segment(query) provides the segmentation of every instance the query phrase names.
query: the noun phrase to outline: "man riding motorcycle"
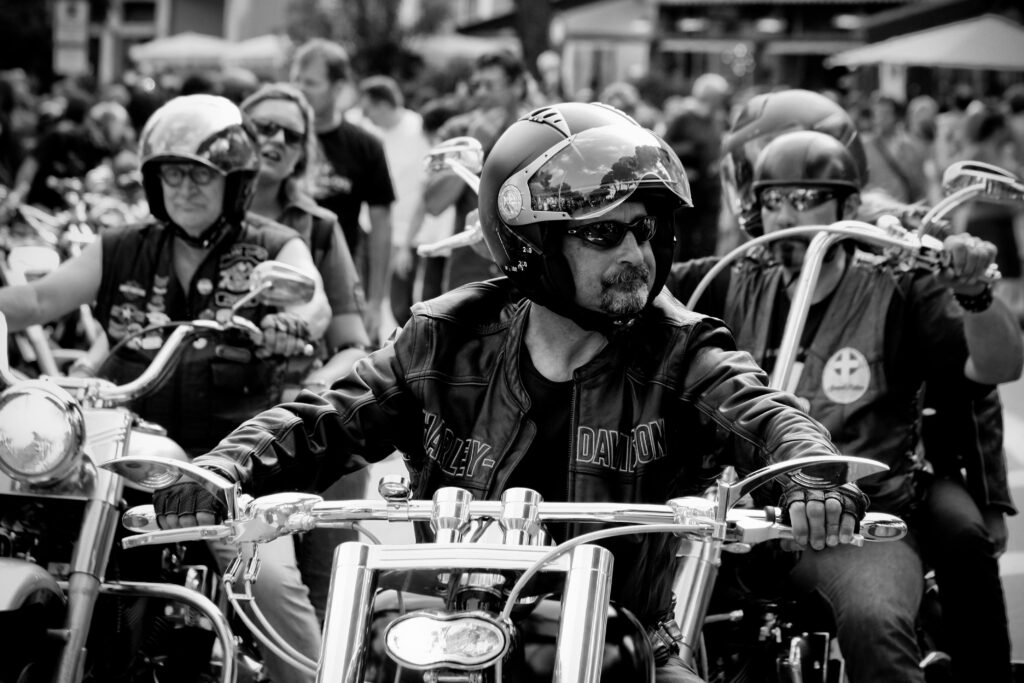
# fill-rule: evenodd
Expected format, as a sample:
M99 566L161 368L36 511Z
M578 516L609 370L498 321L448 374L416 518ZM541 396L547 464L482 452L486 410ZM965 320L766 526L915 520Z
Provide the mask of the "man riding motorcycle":
M347 472L385 458L396 448L405 454L416 498L429 497L439 486L461 486L480 498L497 499L508 486L530 486L549 500L655 502L702 491L726 461L757 467L770 460L837 453L821 427L798 409L791 395L767 389L764 373L734 348L730 333L719 321L689 312L662 289L672 260L675 219L684 220L692 199L682 166L669 146L618 110L599 104L565 103L538 109L517 121L498 139L482 170L479 209L487 246L506 278L468 285L413 307L413 317L391 344L365 358L321 396L308 392L245 423L197 463L242 483L254 493L325 486ZM610 546L619 559L612 593L653 633L671 633L671 587L674 544L664 538L633 537ZM866 501L853 484L813 491L789 484L785 499L797 542L821 549L849 542ZM154 503L162 528L211 523L224 509L199 484L182 483L157 492ZM696 675L666 646L659 661L658 681L696 681Z
M991 287L979 279L996 255L994 246L967 234L948 236L943 244L951 263L936 276L924 270L901 271L856 252L851 242L840 243L826 253L790 384L845 452L878 458L890 466L890 471L862 481L873 509L905 516L911 525L911 540L862 548L864 552L803 553L790 576L800 589L819 592L832 607L850 681L924 681L914 628L922 591L922 556L937 568L946 620L958 636L948 643L963 680L974 680L983 668L986 680L1008 680L1009 655L1005 611L994 549L980 512L960 482L928 476L921 446L921 396L925 382L941 381L964 396L985 397L995 384L1018 378L1024 358L1020 335L1010 312L991 296ZM782 134L767 144L756 159L751 185L765 234L802 225L828 224L857 214L863 180L859 165L844 143L823 132L801 131ZM749 351L760 365L771 371L783 332L792 292L802 268L807 240L774 241L761 257L754 255L719 277L697 306L702 312L722 318L735 332L738 346ZM668 287L683 298L713 265L713 258L675 265Z
M54 319L93 301L97 319L118 347L99 372L119 385L135 378L149 363L176 322L230 315L232 305L249 291L248 274L256 264L271 258L299 268L317 283L312 301L282 310L253 303L237 311L262 329L262 345L254 348L250 340L218 339L190 347L172 377L156 392L131 406L144 418L158 423L190 454L207 451L219 436L279 399L283 356L300 354L309 340L319 338L328 324L330 309L309 250L294 230L246 213L259 161L259 148L236 106L223 97L192 95L173 99L150 116L140 139L143 182L152 218L141 224L112 228L52 273L25 286L0 288L0 307L12 330ZM261 582L270 620L306 654L315 656L319 648L319 626L296 567L290 538L261 555L265 568L269 566L274 578ZM300 674L268 651L264 656L273 679L295 681ZM235 550L225 544L211 546L223 559L233 559Z

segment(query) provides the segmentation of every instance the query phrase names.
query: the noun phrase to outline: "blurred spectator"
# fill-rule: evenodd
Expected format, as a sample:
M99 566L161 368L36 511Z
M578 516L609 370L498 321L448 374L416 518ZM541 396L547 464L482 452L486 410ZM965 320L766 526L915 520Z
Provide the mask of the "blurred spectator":
M927 95L921 95L912 99L907 105L906 118L907 135L917 147L921 154L926 181L926 196L930 203L934 203L941 199L941 173L935 158L935 134L936 126L935 122L939 107L935 99Z
M988 202L983 199L967 205L965 230L975 236L992 242L998 249L997 261L1002 277L994 286L994 294L1000 297L1017 316L1018 320L1024 323L1024 291L1020 247L1024 240L1015 231L1021 227L1021 210L1017 206ZM962 158L992 164L1015 172L1019 170L1015 165L1020 152L1007 116L994 105L972 106L964 121L964 146Z
M13 85L7 81L0 79L0 185L4 188L12 188L16 172L21 161L22 151L17 138L11 124L11 115L15 106L15 94Z
M113 102L101 102L91 107L84 121L77 123L73 117L78 114L70 105L66 111L68 118L41 139L30 155L25 158L18 170L14 188L3 203L9 211L23 201L56 209L63 208L63 197L48 186L48 178L84 178L85 174L107 159L111 160L123 153L132 153L134 134L126 109Z
M254 93L260 86L260 80L251 70L240 67L231 67L225 69L220 75L220 94L236 104L240 103Z
M1018 155L1024 155L1024 83L1017 83L1008 87L1004 93L1003 100L1009 114L1009 124L1016 140ZM1019 173L1024 170L1024 157L1018 156L1017 162L1018 168L1014 171Z
M911 203L925 198L927 185L924 167L924 156L907 134L902 124L904 106L892 97L876 92L872 97L871 105L872 123L871 132L864 135L864 145L868 163L868 183L866 189L881 189L896 200L906 203Z
M564 88L562 72L562 59L560 54L553 50L545 50L538 55L536 62L537 69L540 76L539 86L543 96L551 103L566 101L568 96Z
M392 240L391 208L395 195L382 143L370 132L346 120L339 102L343 94L355 84L348 53L339 44L322 39L313 39L300 46L294 56L290 79L303 93L312 107L316 118L316 130L321 149L320 162L315 174L314 197L323 206L336 214L361 274L367 296L366 326L372 340L379 340L382 307L388 291ZM369 234L366 239L358 217L364 203L368 206Z
M486 155L502 132L530 108L526 98L526 68L521 58L506 50L483 54L476 61L470 83L475 108L447 121L437 133L440 140L466 135L479 140ZM441 172L428 179L424 195L426 212L438 216L451 206L455 206L454 232L462 231L468 213L477 207L477 197L454 172ZM455 251L447 262L444 289L448 290L463 284L497 277L500 273L490 258L464 248Z
M318 147L312 109L300 91L287 83L266 84L243 102L240 108L250 121L260 146L260 164L250 211L287 226L297 231L309 247L315 264L322 277L332 312L332 320L324 334L325 357L332 357L347 347L367 347L370 342L362 320L365 303L359 276L335 214L317 205L310 195L311 175Z
M961 83L955 86L947 110L936 116L936 127L935 156L940 175L954 161L962 158L963 149L965 145L964 132L964 123L967 108L974 99L974 91L969 85Z
M699 198L687 212L687 220L676 223L677 242L675 259L681 261L713 255L715 251L721 205L721 195L718 168L721 138L723 130L720 126L721 119L710 106L693 96L686 100L681 112L668 121L664 137L666 142L675 150L685 168L693 196Z
M382 140L396 194L396 200L392 207L392 275L389 292L391 311L397 323L402 326L409 320L416 264L416 257L411 241L421 225L424 213L423 191L426 178L424 158L429 150L429 144L424 134L422 116L404 107L404 98L396 82L388 76L379 75L364 79L360 84L361 108L370 128Z
M219 85L215 76L209 72L203 72L199 73L193 73L186 76L180 87L179 92L180 95L204 94L220 94L219 90Z
M630 115L641 125L652 130L656 128L660 120L660 111L643 101L637 88L631 83L624 81L616 81L607 85L601 92L598 98L599 102L613 106Z

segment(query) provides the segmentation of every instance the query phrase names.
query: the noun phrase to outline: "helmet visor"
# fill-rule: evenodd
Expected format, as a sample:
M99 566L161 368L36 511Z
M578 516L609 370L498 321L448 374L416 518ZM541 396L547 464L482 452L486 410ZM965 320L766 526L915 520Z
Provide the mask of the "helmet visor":
M640 187L667 190L677 197L682 205L692 206L690 191L683 167L673 150L652 132L636 126L610 125L587 129L556 144L521 171L514 174L503 183L498 195L498 212L507 225L525 225L544 221L581 220L597 217L620 205Z

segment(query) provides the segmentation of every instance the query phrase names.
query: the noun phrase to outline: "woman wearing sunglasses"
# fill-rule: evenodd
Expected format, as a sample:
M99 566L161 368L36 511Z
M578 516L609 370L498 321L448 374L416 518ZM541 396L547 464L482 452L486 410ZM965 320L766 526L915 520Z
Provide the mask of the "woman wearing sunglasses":
M332 319L325 334L321 357L329 361L325 367L306 377L305 384L323 388L335 377L345 372L350 364L365 354L370 342L363 320L365 304L361 283L335 214L317 205L309 193L314 158L317 148L312 109L300 91L287 83L274 83L263 86L240 105L259 143L260 162L250 211L295 229L309 247L322 278L332 312Z
M915 625L923 591L923 561L935 568L947 638L942 644L952 657L954 681L1009 681L1010 654L1004 600L998 572L996 537L1005 536L1004 503L994 500L984 506L969 495L959 474L961 465L942 462L949 454L922 448L920 397L926 385L969 400L983 400L996 385L1019 377L1024 353L1014 318L980 278L996 257L995 246L967 234L954 234L943 241L949 265L936 275L924 269L902 271L858 250L846 240L826 254L788 384L845 454L878 459L891 469L861 483L871 499L871 510L899 515L909 522L909 538L889 544L866 544L863 549L836 548L827 553L803 552L789 575L797 596L818 592L832 608L848 677L852 683L892 680L924 683ZM754 164L752 189L765 234L799 226L828 224L857 215L863 179L852 154L842 142L824 132L802 131L781 134L764 147ZM697 304L700 312L722 318L735 333L737 345L771 373L788 317L791 293L803 267L808 240L786 238L723 273ZM675 264L669 290L685 300L714 260ZM950 431L953 440L979 438L972 423L960 434ZM924 457L937 469L957 472L950 478L934 477Z

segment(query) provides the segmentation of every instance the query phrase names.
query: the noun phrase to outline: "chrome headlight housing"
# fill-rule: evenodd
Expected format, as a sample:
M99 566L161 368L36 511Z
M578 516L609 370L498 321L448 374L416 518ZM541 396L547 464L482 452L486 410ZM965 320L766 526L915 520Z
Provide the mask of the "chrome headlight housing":
M479 670L491 666L502 658L508 650L511 640L508 629L494 617L482 612L442 613L420 611L401 616L390 623L384 634L386 651L391 658L404 667L416 670L447 668L463 670Z
M78 403L68 392L51 382L44 380L28 380L0 393L0 470L15 480L36 485L49 485L63 480L76 469L80 462L85 435L84 417Z

